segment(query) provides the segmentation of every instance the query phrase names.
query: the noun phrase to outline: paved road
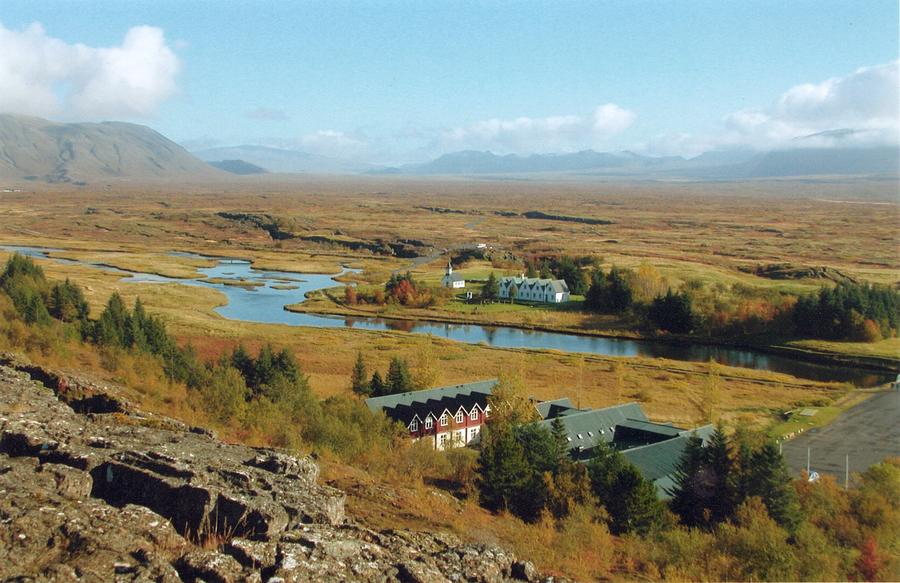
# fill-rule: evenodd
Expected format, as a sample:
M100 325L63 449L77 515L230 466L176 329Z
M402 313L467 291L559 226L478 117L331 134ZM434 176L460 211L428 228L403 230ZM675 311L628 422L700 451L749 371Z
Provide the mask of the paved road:
M783 444L783 453L788 466L794 475L807 468L807 448L810 448L811 469L821 474L828 473L837 477L839 483L843 484L845 468L845 456L849 453L849 467L851 475L855 472L860 472L890 456L900 456L900 391L894 390L876 395L847 411L826 427L812 430L797 438Z

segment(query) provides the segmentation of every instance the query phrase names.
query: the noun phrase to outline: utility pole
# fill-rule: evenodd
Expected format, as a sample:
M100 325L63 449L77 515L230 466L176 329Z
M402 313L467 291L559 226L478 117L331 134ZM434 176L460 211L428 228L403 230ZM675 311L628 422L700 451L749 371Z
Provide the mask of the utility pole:
M807 450L807 475L809 475L810 471L810 447L808 447Z
M848 453L846 454L845 455L845 490L849 490L849 453Z

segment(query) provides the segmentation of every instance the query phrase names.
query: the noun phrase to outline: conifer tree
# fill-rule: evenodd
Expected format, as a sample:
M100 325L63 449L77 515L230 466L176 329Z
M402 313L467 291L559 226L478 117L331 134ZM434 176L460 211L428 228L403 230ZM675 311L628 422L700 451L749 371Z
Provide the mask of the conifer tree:
M712 495L709 502L711 519L714 523L722 522L732 517L736 506L736 495L734 489L734 478L735 470L728 443L723 427L719 425L714 431L705 450L708 473L712 486Z
M523 448L510 428L493 428L489 426L482 431L481 449L478 460L478 474L477 483L479 490L479 499L482 506L492 511L509 510L516 510L522 492L531 477Z
M376 370L373 374L371 380L369 384L370 390L370 394L374 397L382 396L387 394L387 388L383 379L380 373Z
M412 378L406 360L400 357L395 357L390 361L386 382L389 395L411 391L414 389Z
M354 393L358 395L367 396L371 394L371 386L369 382L366 364L361 351L358 353L351 377L351 388Z
M752 454L748 471L746 488L748 496L757 496L762 499L771 517L789 532L794 532L799 524L800 520L800 509L796 493L791 483L791 478L783 458L776 445L769 441Z
M699 526L707 524L708 504L712 494L706 470L706 455L701 438L694 434L689 437L675 471L673 479L675 485L667 492L671 496L670 507L680 518L683 523L688 526Z
M495 301L499 296L499 284L493 272L491 272L486 283L482 288L481 293L481 299L485 301Z

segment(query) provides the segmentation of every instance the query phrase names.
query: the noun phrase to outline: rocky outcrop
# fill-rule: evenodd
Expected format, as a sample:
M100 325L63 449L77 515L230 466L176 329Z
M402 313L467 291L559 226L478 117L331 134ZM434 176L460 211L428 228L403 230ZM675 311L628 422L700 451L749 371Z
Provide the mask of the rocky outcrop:
M0 579L74 581L194 581L217 582L250 581L482 581L537 580L535 567L496 547L465 544L452 535L395 530L375 531L346 516L342 492L317 483L318 467L313 459L271 450L219 443L211 434L174 421L143 413L120 398L114 388L37 367L7 356L0 365ZM86 398L105 405L83 407Z

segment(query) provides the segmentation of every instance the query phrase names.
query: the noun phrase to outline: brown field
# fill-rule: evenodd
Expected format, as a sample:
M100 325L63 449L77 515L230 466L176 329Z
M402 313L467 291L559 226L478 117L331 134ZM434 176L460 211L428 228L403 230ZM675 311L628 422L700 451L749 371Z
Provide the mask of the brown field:
M418 239L431 251L480 241L514 254L563 252L601 255L605 262L631 266L648 261L671 279L701 278L788 289L811 288L821 282L767 280L738 271L738 266L778 262L833 267L856 277L895 284L900 274L896 232L897 206L888 183L780 183L631 185L567 183L433 181L384 179L318 179L281 183L271 180L257 184L239 180L231 185L180 191L117 187L105 191L57 190L3 194L0 200L0 242L60 247L66 256L178 277L190 276L204 261L163 254L175 250L252 259L258 267L335 273L343 263L362 268L361 281L382 282L392 270L410 267L410 260L295 238L277 241L253 224L225 219L215 214L220 211L265 214L281 219L295 236L324 236L346 241ZM131 300L139 294L151 310L162 315L175 333L209 356L240 341L255 347L266 340L293 348L321 396L347 391L349 372L357 351L362 351L373 365L383 369L394 354L421 360L425 344L436 384L455 383L496 376L501 369L517 366L530 381L537 399L571 395L585 406L607 405L622 400L640 400L651 417L690 425L699 422L707 365L642 359L624 360L621 373L614 370L615 358L470 346L399 333L309 329L228 321L211 312L223 299L216 291L175 285L121 284L117 276L87 268L44 262L51 277L71 277L85 285L95 314L114 288ZM845 391L780 375L722 368L720 413L727 418L746 414L762 422L797 403L837 397ZM584 326L583 316L564 311L502 310L487 316L496 320L530 318L534 325ZM614 220L615 224L601 225L501 216L495 212L522 212L528 210ZM434 279L441 272L442 259L415 268L417 276ZM589 325L616 331L617 321L603 318ZM416 207L439 207L464 213L433 212ZM492 266L472 265L474 271L485 274ZM861 205L828 201L858 199Z

